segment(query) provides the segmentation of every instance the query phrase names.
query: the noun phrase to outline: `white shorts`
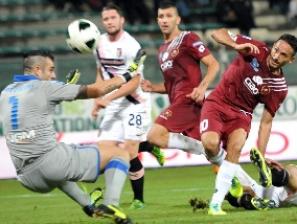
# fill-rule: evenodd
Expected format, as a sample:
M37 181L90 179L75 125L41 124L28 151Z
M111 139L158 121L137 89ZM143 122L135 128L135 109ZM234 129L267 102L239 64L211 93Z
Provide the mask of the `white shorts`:
M102 120L99 126L99 134L98 132L99 141L104 140L109 140L122 142L126 140L133 140L141 142L146 140L146 136L149 128L151 124L151 116L150 111L141 104L132 105L120 111L114 111L106 109Z

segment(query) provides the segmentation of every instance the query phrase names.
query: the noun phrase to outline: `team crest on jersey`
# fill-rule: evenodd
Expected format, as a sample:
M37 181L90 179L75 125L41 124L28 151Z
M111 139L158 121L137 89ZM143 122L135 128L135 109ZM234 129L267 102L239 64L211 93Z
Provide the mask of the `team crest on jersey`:
M260 94L262 95L266 95L270 93L270 89L268 85L262 85L260 88Z
M166 120L168 120L168 117L169 119L172 115L172 111L171 110L167 110L165 111L160 114L160 117Z
M172 58L176 57L179 53L179 49L175 48L177 49L173 49L170 54L171 58Z
M250 63L251 66L255 72L258 72L259 71L259 67L260 67L259 63L256 58L253 58L251 62Z
M116 53L116 55L118 58L122 56L122 48L117 48Z

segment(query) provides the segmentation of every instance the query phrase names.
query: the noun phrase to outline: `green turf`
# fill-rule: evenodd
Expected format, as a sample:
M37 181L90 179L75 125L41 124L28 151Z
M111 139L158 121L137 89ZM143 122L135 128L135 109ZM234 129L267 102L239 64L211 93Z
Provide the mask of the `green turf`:
M147 170L145 180L145 199L146 205L145 209L136 211L130 210L128 208L130 204L132 195L130 185L127 181L122 198L122 208L131 216L135 223L144 224L191 224L204 223L211 224L215 223L264 224L297 223L297 208L284 208L267 211L247 211L230 207L226 202L222 207L229 213L225 216L217 217L212 217L207 215L205 210L198 210L194 214L188 202L191 197L197 197L203 199L209 199L213 191L214 179L214 175L208 165L202 167L168 168ZM41 194L33 193L25 189L16 180L2 180L0 183L0 224L58 224L101 223L103 224L112 223L108 220L99 220L86 217L79 207L59 191L55 191L50 194ZM103 180L99 180L96 184L90 184L86 185L89 190L96 186L103 186ZM249 165L243 165L247 170L255 176L255 170Z

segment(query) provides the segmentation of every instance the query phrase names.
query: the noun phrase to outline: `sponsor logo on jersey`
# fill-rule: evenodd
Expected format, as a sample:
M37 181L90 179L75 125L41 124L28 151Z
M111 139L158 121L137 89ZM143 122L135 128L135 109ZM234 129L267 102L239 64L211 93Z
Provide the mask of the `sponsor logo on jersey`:
M258 95L259 93L259 91L256 85L252 80L250 77L248 77L244 79L244 84L253 95Z
M173 60L168 60L164 62L160 65L161 69L163 72L173 67Z
M6 137L7 140L12 143L22 144L26 144L31 142L33 138L35 138L36 135L35 130L29 130L31 131L15 132L10 132Z
M255 72L258 72L259 71L259 67L260 67L259 63L256 58L253 58L251 62L250 63L251 66Z

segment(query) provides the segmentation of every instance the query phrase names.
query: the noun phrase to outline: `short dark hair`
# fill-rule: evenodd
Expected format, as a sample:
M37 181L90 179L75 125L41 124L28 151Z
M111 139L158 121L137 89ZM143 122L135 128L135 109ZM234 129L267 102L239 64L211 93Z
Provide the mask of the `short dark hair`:
M179 10L174 2L169 0L163 0L165 1L161 1L158 6L158 9L165 9L172 8L172 7L176 9L176 10L179 15Z
M25 52L23 55L23 59L25 59L29 57L36 56L48 57L49 58L54 61L54 58L53 53L52 55L49 51L45 50L30 50L32 51Z
M120 7L117 5L111 2L109 3L105 6L103 8L101 12L101 15L103 11L108 10L114 10L118 12L120 16L123 16L123 13Z
M288 43L292 48L294 52L294 56L296 54L297 50L297 39L294 35L288 34L286 34L288 33L281 35L277 41L280 40L282 40Z
M50 58L53 62L54 61L54 57L49 51L45 50L31 50L33 51L29 51L23 54L23 67L24 71L29 69L29 70L33 68L31 67L35 65L34 64L39 62L43 59L41 58Z
M172 1L168 0L163 0L165 1L162 1L159 3L158 8L163 9L169 8L172 7L176 8L176 4Z

